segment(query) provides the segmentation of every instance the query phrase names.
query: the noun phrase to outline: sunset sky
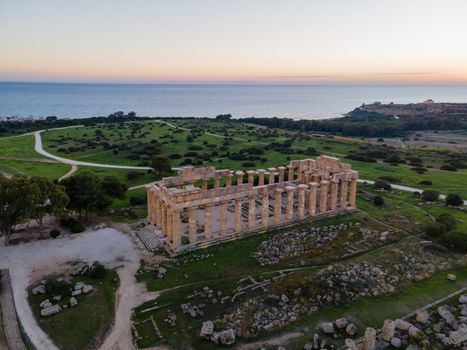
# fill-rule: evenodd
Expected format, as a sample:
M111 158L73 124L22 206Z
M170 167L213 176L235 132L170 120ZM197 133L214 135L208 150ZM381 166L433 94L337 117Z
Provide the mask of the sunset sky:
M195 0L0 0L0 81L179 82L338 83L467 83L467 0Z

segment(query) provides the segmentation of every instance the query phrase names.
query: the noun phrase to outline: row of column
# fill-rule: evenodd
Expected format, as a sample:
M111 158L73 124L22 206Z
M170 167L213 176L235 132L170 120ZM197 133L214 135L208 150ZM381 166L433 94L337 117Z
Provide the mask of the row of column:
M282 182L286 181L286 170L288 169L287 177L287 181L293 181L295 174L294 175L295 167L293 166L281 166L277 168L259 169L257 171L251 170L245 171L237 171L233 174L229 174L225 175L225 186L228 187L232 185L232 177L235 176L237 185L244 184L244 178L246 173L247 177L247 184L254 184L254 178L256 173L260 174L259 175L259 181L258 185L261 186L265 185L265 177L266 171L268 174L268 184L275 184L275 175L278 169L279 171L279 177L278 182ZM213 178L213 185L214 189L219 188L220 186L220 181L221 175L215 174ZM209 189L208 188L208 180L202 178L201 183L201 188L205 190Z
M302 184L296 186L286 186L285 189L279 188L274 189L273 198L274 203L273 224L278 225L283 224L282 195L286 191L285 223L294 220L294 196L297 191L297 219L301 219L341 208L347 208L347 199L349 203L349 208L355 208L355 203L357 183L357 179L351 179L350 184L350 192L349 194L347 181L332 180L330 181L324 180L320 183L312 182L308 185ZM174 247L179 247L181 243L180 220L180 211L172 209L156 198L155 207L157 218L161 218L156 223L173 243ZM270 204L270 195L269 190L266 186L259 194L248 197L248 217L247 224L248 231L256 230L256 198L261 195L261 215L260 224L261 228L267 228L270 224L269 210ZM196 213L197 207L188 207L188 238L190 245L197 242L197 226ZM243 198L234 199L233 226L233 235L242 232L242 206ZM212 226L212 213L214 204L207 204L204 208L204 239L209 240L213 237ZM227 233L227 201L223 201L219 204L219 235L224 237ZM338 198L338 188L341 183L340 195Z

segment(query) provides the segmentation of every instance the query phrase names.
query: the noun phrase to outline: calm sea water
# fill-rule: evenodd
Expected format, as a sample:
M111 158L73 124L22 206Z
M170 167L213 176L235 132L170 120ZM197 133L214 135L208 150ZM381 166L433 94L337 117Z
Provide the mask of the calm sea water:
M213 117L219 114L229 113L236 117L256 116L261 117L284 117L314 119L337 117L364 103L370 103L375 101L400 103L419 102L431 98L438 102L467 102L467 85L384 86L300 85L250 85L228 84L218 85L196 84L81 84L59 83L0 83L0 116L42 116L55 115L59 117L82 117L106 115L116 111L135 111L139 115L169 117L178 116Z

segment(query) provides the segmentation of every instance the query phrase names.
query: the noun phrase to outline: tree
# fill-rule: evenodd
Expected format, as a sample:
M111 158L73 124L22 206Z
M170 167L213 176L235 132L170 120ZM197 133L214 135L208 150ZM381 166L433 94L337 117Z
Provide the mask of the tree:
M438 200L439 196L439 192L432 190L425 190L422 192L422 196L423 200L428 201L434 201Z
M446 234L446 228L443 224L437 223L430 223L425 226L425 232L429 237L434 238L440 238L445 232Z
M381 196L375 196L373 199L373 203L377 206L383 206L385 202L383 197Z
M11 235L19 221L27 217L30 212L33 205L33 190L30 182L26 177L18 176L20 177L15 177L8 179L0 177L0 233L5 236L5 244L8 245L10 240Z
M108 209L112 202L113 198L118 198L122 197L124 193L123 189L124 187L126 192L126 186L121 184L119 180L111 176L102 179L95 174L87 173L82 173L70 177L62 181L69 199L69 208L77 212L80 220L84 211L86 221L88 217L88 213L93 212L102 212Z
M386 181L380 179L375 181L374 186L376 189L380 189L389 190L391 189L391 185Z
M446 205L455 206L459 206L463 205L463 200L461 196L457 194L448 194L446 197L445 201Z
M117 177L113 176L105 176L102 180L102 188L105 194L111 197L120 199L124 198L126 191L128 190L128 186L120 181Z
M64 188L43 177L34 177L30 179L32 191L32 203L30 217L34 219L42 226L43 218L46 214L62 214L68 203L69 199L65 192Z
M220 114L222 115L217 115L215 118L216 120L221 121L230 121L232 119L232 115L230 114Z
M436 220L436 222L445 226L446 227L446 231L450 231L455 227L456 223L456 221L452 215L448 214L441 214Z
M160 175L167 174L171 172L171 164L169 159L165 157L161 156L156 156L152 158L151 162L151 166L154 170L156 174Z

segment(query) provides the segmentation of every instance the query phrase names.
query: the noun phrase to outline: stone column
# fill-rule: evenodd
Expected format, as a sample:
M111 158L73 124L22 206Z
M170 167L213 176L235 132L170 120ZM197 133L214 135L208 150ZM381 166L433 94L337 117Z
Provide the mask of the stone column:
M226 175L225 178L225 184L226 182L225 186L227 187L230 187L232 184L232 174L230 173Z
M254 185L254 177L255 171L251 170L247 170L249 171L246 171L248 178L248 184Z
M344 178L342 180L341 178L341 183L340 202L340 208L342 209L347 207L347 182L345 178Z
M241 185L243 184L243 180L244 172L242 171L236 171L235 174L237 177L237 185Z
M264 169L259 169L257 170L259 174L259 181L258 185L261 186L265 185L264 184L265 172L267 171Z
M189 207L188 210L188 233L189 243L192 244L196 243L197 238L197 234L196 213L196 208L194 207Z
M325 213L327 210L328 189L329 184L330 183L326 180L322 180L320 184L320 202L319 207L320 213Z
M281 200L283 189L277 188L276 190L275 188L274 199L274 224L280 224L282 220L281 219Z
M167 236L167 224L166 226L167 221L167 217L166 206L164 202L161 202L161 229L164 235Z
M263 227L267 227L269 224L269 191L267 187L265 187L264 189L263 187L262 202L262 225Z
M212 224L212 205L210 204L206 204L204 212L204 236L206 240L209 240L212 236L211 228Z
M153 194L155 201L155 218L156 216L155 223L156 227L160 228L161 226L161 214L160 205L160 201L159 197L155 196L155 194Z
M337 199L338 185L339 181L335 179L331 180L331 191L330 204L330 208L331 210L335 210L337 207Z
M148 215L147 216L150 223L154 225L155 223L153 213L153 208L152 203L153 195L151 190L149 189L147 189L147 211Z
M310 185L309 200L309 205L308 209L309 211L309 215L311 216L315 215L316 211L316 201L317 197L316 195L318 183L312 182L308 185Z
M269 173L269 184L274 184L274 180L275 176L276 168L269 168L267 169Z
M234 232L236 233L240 233L242 229L242 228L241 203L242 203L241 199L235 199L234 216Z
M181 243L180 221L180 211L178 210L173 210L172 213L172 229L173 243L174 251L177 251L178 247L180 247Z
M300 219L304 218L305 214L305 192L308 187L308 186L304 184L300 184L299 186L298 184L298 218Z
M279 171L279 178L278 182L284 182L285 180L285 173L286 167L282 166L280 166L278 167Z
M304 183L307 184L310 182L310 175L307 171L304 175Z
M376 332L374 328L368 327L365 332L363 340L363 343L362 350L375 350L376 344Z
M351 208L355 208L356 206L356 201L357 183L357 179L352 179L350 185L349 204Z
M286 221L291 221L293 218L293 196L295 188L296 187L290 186L286 186L285 189L287 194L286 211Z
M250 196L248 199L248 226L249 230L253 230L255 228L256 214L256 206L255 199L256 201L256 196Z
M172 213L172 209L169 207L168 206L166 212L167 218L166 218L167 236L169 241L172 241L173 239L173 226Z
M213 180L214 184L213 185L214 189L215 189L219 188L219 184L220 186L219 181L220 183L219 179L219 175L216 173L214 176Z
M295 167L291 165L289 165L288 168L288 179L286 180L291 181L295 180L294 179L294 171Z
M220 226L219 227L219 231L220 235L224 236L226 234L227 228L226 230L227 224L227 204L225 201L220 203L220 207L219 208L220 212L219 221Z
M201 179L201 187L203 190L207 190L208 188L208 180L204 179Z
M390 342L392 337L394 336L395 330L395 322L392 320L388 319L384 321L383 329L382 330L382 339L388 342Z

